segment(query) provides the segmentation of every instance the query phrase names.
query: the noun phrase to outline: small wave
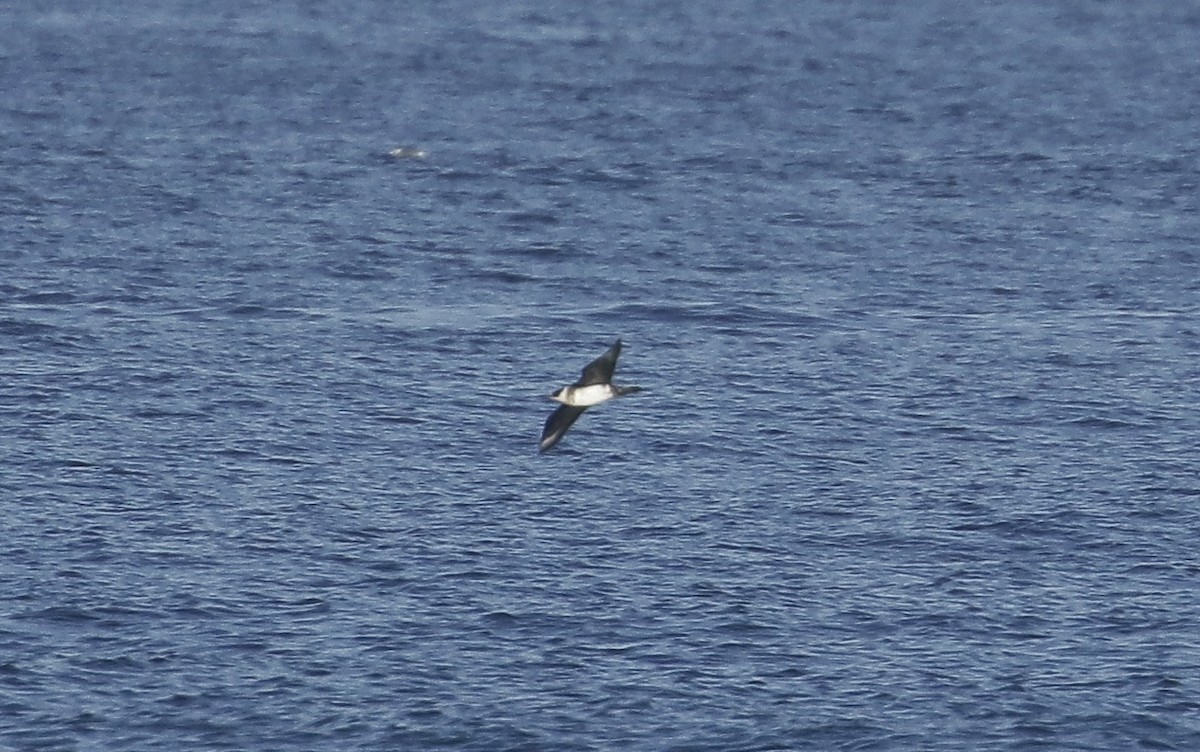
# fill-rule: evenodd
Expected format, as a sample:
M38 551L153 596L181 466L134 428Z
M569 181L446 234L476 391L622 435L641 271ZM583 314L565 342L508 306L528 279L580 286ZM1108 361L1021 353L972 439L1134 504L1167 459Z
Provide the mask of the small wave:
M788 310L778 306L770 306L744 302L730 306L714 301L695 301L676 303L626 303L613 307L613 313L668 322L700 322L715 326L738 327L738 333L747 326L753 326L760 329L781 327L791 329L810 327L822 321L820 317Z
M44 336L58 331L56 326L28 320L6 319L0 319L0 335L19 337L35 337Z
M77 302L78 298L74 294L63 291L58 291L54 292L46 292L32 293L21 296L19 299L22 303L33 305L43 305L54 306L71 304Z
M307 309L292 307L277 307L260 304L251 303L233 305L225 309L226 313L232 317L258 319L306 319L321 318L322 316Z
M71 625L99 621L102 617L94 611L70 606L54 606L29 612L15 614L13 618L20 620L24 620L47 623Z
M536 282L538 277L524 273L503 269L479 269L472 272L470 276L476 279L488 282L498 282L508 284L514 284Z
M504 217L505 225L511 229L520 230L543 226L550 226L560 224L560 219L556 214L540 211L513 211Z
M1138 428L1137 424L1121 420L1096 416L1088 416L1067 422L1070 425L1086 428L1109 430L1119 430L1123 429Z

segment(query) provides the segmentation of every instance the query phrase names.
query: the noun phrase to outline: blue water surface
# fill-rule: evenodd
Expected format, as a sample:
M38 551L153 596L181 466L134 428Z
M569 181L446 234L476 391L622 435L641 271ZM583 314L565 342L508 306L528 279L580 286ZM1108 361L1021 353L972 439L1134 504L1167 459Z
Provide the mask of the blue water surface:
M1200 133L1200 9L1193 2L725 2L285 2L61 0L8 8L0 35L0 517L0 748L15 750L1192 750L1200 748ZM536 452L549 395L619 336L626 344L617 376L647 390L589 411L551 453Z

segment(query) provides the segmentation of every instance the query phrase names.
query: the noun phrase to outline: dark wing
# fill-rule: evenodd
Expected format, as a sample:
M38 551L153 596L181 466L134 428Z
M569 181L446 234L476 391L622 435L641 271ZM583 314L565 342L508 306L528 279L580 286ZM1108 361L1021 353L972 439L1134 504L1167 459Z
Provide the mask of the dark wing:
M539 452L547 451L560 441L570 427L586 409L585 407L576 407L563 404L550 415L545 424L539 446Z
M611 383L622 345L619 338L605 353L591 362L583 369L581 378L574 386L584 386L596 384L606 384Z

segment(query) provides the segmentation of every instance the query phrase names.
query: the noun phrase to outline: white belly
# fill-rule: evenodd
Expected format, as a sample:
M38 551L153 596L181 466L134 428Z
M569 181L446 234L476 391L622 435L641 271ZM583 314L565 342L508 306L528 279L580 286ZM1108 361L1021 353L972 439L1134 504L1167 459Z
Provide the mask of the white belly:
M599 404L613 398L616 392L609 384L595 384L581 387L575 387L568 390L566 395L560 400L566 404L577 407L588 407Z

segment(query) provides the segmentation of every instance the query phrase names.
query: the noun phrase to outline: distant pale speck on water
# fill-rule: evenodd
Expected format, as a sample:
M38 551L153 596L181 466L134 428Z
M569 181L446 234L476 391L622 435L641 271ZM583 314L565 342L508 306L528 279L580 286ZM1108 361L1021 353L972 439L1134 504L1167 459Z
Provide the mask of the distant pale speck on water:
M388 153L391 157L399 159L422 159L428 156L427 151L411 146L392 148Z
M0 48L0 515L0 750L524 750L1200 750L1200 470L1200 139L1200 13L1188 2L899 3L697 2L155 2L131 14L128 2L9 3ZM616 376L646 389L589 411L551 453L536 451L559 390L621 335L627 347ZM595 387L574 395L579 410L612 393Z

